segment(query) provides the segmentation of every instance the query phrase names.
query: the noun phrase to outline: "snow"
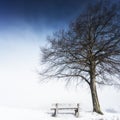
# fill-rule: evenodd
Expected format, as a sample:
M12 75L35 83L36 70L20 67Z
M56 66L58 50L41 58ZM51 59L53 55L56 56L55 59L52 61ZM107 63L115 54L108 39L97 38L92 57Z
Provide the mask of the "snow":
M110 88L110 87L102 89L98 89L99 96L102 112L103 110L104 115L100 115L92 112L92 105L90 93L88 89L83 87L78 88L74 89L72 86L69 88L67 90L61 82L49 82L51 83L43 84L36 86L38 91L38 93L34 87L34 90L32 91L31 98L34 97L36 97L35 98L27 100L22 98L19 100L19 104L13 103L14 102L18 102L18 101L11 101L10 100L11 104L6 104L0 105L0 120L120 120L120 103L119 105L120 97L119 99L120 93L115 90L114 88ZM64 105L67 104L73 104L80 103L80 114L79 118L77 118L72 114L65 114L66 112L62 111L64 114L58 114L58 116L56 117L52 117L53 110L52 112L50 109L54 103L60 103ZM38 96L34 96L33 97L33 92L35 95L36 91ZM30 98L30 96L26 96L26 98ZM71 111L69 111L73 113L75 112ZM24 95L23 93L22 97ZM13 99L14 100L12 97L11 100ZM7 101L6 99L5 103ZM39 95L40 93L40 97Z
M58 116L56 117L52 117L50 113L49 113L47 109L45 110L47 111L45 111L41 109L42 110L38 109L40 110L34 109L26 109L20 108L4 107L0 107L0 120L120 120L120 113L109 113L105 112L104 115L99 115L90 111L80 111L80 115L79 118L77 118L72 114L58 114Z
M119 90L115 90L115 89L111 87L101 88L98 89L98 94L102 111L103 111L104 115L99 115L95 113L92 112L92 105L90 93L89 88L81 86L77 87L79 88L74 88L76 87L71 85L71 86L67 88L64 87L65 83L59 82L53 82L41 84L34 81L25 82L21 81L21 84L17 84L14 82L8 86L5 90L3 85L2 87L1 85L0 98L0 120L120 120L120 95ZM60 114L59 113L57 117L51 117L52 113L51 113L50 109L54 103L67 103L65 104L74 103L80 103L80 116L81 117L77 118L72 114ZM17 86L14 88L13 84ZM6 96L9 95L9 97Z

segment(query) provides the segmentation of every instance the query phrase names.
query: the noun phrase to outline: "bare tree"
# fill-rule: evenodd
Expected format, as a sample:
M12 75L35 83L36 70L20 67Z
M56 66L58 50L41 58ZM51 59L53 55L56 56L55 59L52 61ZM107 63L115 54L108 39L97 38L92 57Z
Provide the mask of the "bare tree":
M41 49L42 53L42 63L50 65L48 67L43 70L42 75L44 75L50 77L64 78L67 82L69 82L73 81L77 83L86 82L89 86L90 87L93 104L93 111L99 113L99 114L103 114L100 108L99 100L98 99L96 87L96 83L106 85L120 85L120 30L120 21L119 17L120 9L114 4L109 4L105 2L101 1L103 2L97 2L96 4L88 6L86 10L82 13L80 15L74 22L72 22L67 30L61 30L53 34L53 36L48 38L49 47L44 47Z

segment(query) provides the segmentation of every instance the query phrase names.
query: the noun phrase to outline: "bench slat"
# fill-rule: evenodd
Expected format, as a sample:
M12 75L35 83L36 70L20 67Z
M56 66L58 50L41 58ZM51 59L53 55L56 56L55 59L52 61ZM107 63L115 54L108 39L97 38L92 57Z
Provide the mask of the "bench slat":
M78 109L76 108L57 108L59 110L65 109L63 110L67 109L65 110L72 109L70 110L74 109ZM56 108L51 108L51 110L55 110Z

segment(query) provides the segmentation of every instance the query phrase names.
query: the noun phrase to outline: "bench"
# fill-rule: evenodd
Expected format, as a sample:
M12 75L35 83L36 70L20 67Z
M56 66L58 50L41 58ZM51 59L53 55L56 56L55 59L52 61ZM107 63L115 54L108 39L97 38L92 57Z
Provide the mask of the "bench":
M55 105L54 103L54 108L52 108L50 109L55 111L54 112L52 115L54 117L58 116L56 115L60 113L57 111L59 111L63 110L61 111L66 110L73 110L74 111L74 115L77 117L79 117L79 110L80 112L79 104L74 105L70 104L61 104L56 103ZM67 107L65 106L67 105Z

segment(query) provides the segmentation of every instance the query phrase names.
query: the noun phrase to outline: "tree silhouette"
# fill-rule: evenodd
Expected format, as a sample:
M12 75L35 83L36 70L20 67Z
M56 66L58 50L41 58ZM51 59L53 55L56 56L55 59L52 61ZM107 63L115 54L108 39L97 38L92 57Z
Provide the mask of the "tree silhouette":
M100 108L99 100L98 99L96 85L97 83L103 85L120 85L120 80L119 82L120 74L120 20L119 16L120 10L115 4L108 4L107 2L101 1L99 2L98 2L93 5L89 5L80 15L75 21L70 24L68 29L66 30L60 30L57 32L52 35L54 36L49 37L48 40L49 45L50 46L41 48L42 54L42 63L50 65L48 67L43 70L40 74L41 74L48 77L52 77L63 78L68 82L74 81L74 82L78 83L85 82L88 84L91 91L92 100L93 104L93 111L99 113L99 114L103 114Z

